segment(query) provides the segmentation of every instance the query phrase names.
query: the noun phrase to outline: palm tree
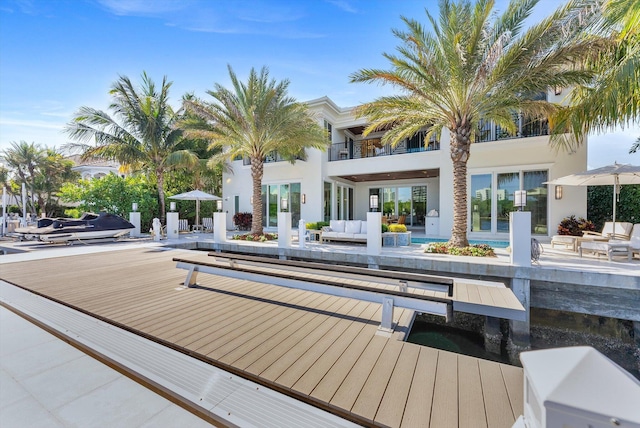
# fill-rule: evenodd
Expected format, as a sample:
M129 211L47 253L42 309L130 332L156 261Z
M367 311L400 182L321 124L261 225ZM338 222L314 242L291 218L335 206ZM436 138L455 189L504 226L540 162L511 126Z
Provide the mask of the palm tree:
M38 144L22 141L18 142L11 142L11 147L3 151L3 157L9 167L16 175L18 184L25 184L27 192L27 210L34 213L36 212L36 207L32 199L34 192L34 182L40 166L46 161L46 151Z
M178 148L183 132L175 126L179 118L169 104L168 94L172 83L164 77L159 91L154 83L143 71L141 88L136 89L127 76L122 76L114 83L110 92L114 100L109 108L113 111L113 117L102 111L85 106L81 107L72 121L66 126L66 132L79 144L69 144L70 148L82 148L84 159L93 157L115 160L134 170L146 171L156 177L161 220L165 219L165 196L164 185L166 172L178 167L190 167L198 164L198 157L189 150ZM88 142L96 142L89 146Z
M640 0L607 0L604 5L604 12L596 32L603 37L604 47L588 58L584 65L595 69L597 73L596 77L586 85L579 85L571 91L569 96L571 108L561 111L554 119L555 124L553 141L557 146L569 149L583 143L585 134L590 131L603 132L635 122L640 124ZM572 138L567 138L566 131L571 131Z
M537 118L547 116L561 108L535 95L555 86L565 87L589 81L591 74L571 66L572 61L585 55L598 41L590 39L578 40L579 30L591 24L590 15L585 13L592 4L571 2L523 33L524 20L530 15L538 0L512 0L501 16L492 15L494 0L479 0L474 4L467 0L456 2L441 0L439 4L439 20L426 12L432 28L431 34L416 20L403 17L407 31L394 30L394 35L401 40L397 55L383 54L391 63L391 70L363 69L351 75L352 82L389 84L402 90L400 95L382 97L359 108L358 115L369 118L370 124L364 131L365 135L376 130L389 129L383 137L383 142L395 145L428 126L426 141L446 127L450 134L450 152L454 173L454 209L452 234L449 243L455 246L467 246L467 164L470 154L470 148L481 120L490 120L510 132L515 132L514 112Z
M187 110L198 116L202 121L184 123L186 127L192 135L209 138L211 142L210 148L225 147L224 158L230 161L238 157L249 157L251 164L251 171L253 186L253 204L252 233L263 234L261 187L262 183L264 158L269 154L275 152L293 163L297 159L305 159L305 148L326 148L329 142L325 132L309 114L305 106L286 94L290 83L287 79L279 82L269 78L268 68L264 67L258 72L252 68L246 83L240 82L230 65L228 69L232 84L232 91L216 83L213 91L206 91L215 100L209 103L194 99L185 98L183 102Z

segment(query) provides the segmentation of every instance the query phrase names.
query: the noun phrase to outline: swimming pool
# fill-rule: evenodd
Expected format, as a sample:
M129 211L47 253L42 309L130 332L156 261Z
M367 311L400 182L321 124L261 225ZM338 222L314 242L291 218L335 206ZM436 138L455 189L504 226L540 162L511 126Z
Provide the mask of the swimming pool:
M469 243L473 245L483 244L487 244L494 248L506 248L510 245L509 241L487 240L469 240ZM432 242L447 242L447 239L435 238L412 238L411 240L412 244L424 244Z

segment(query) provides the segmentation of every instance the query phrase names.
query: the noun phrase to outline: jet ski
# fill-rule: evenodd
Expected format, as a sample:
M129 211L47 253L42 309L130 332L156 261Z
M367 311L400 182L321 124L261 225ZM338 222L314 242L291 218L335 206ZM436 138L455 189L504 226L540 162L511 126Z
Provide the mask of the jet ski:
M38 220L38 225L35 227L15 229L17 233L22 233L25 237L29 236L40 241L53 243L101 239L111 238L115 239L128 234L135 226L123 218L114 214L106 213L95 214L93 213L85 213L78 219L68 219L64 218L50 219L45 218Z

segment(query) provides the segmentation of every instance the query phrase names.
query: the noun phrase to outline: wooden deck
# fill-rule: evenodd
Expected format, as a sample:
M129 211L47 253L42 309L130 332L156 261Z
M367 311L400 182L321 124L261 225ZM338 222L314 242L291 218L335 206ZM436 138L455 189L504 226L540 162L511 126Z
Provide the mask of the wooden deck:
M399 341L397 335L387 338L375 334L380 321L381 305L249 281L201 274L198 288L183 288L185 270L176 269L172 256L207 259L206 253L172 250L136 249L0 265L0 278L123 326L250 379L363 424L400 427L428 426L439 427L510 427L522 411L523 369ZM400 328L410 321L410 311L397 310Z

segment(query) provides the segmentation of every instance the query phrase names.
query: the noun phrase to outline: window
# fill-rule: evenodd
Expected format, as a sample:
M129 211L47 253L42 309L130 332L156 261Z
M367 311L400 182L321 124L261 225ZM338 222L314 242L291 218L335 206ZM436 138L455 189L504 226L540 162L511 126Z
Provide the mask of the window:
M527 203L525 210L531 212L531 218L532 222L531 229L532 234L548 234L548 216L547 187L543 184L548 178L548 171L544 170L522 171L491 174L476 174L471 176L471 203L469 208L471 213L471 232L509 233L509 213L515 211L514 201L516 190L527 190Z
M482 231L486 232L490 232L492 227L492 199L493 195L492 188L492 174L482 174L480 175L472 175L471 180L471 231L476 232Z

